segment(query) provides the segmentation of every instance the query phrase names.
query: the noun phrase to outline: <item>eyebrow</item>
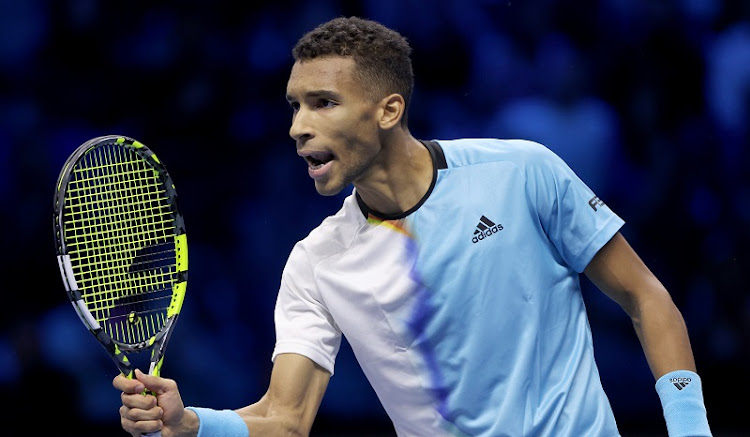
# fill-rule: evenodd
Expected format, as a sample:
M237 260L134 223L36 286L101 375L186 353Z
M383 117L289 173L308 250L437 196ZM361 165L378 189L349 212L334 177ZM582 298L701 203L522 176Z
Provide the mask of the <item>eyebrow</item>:
M339 99L340 95L334 91L326 90L315 90L304 93L304 98L322 98ZM290 102L295 100L291 95L287 94L285 99Z

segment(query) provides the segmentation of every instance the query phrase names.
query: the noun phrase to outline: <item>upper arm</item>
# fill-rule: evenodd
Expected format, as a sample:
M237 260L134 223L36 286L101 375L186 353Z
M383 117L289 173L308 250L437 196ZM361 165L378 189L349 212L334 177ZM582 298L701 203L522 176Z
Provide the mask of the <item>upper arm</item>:
M660 300L667 299L671 302L671 298L662 284L649 269L628 243L618 231L597 253L585 269L584 273L598 288L615 301L632 317L636 317L646 301L654 299Z
M248 425L251 435L273 436L278 435L291 435L308 436L326 388L330 377L330 373L306 357L296 354L281 354L276 357L268 390L258 403L237 410Z

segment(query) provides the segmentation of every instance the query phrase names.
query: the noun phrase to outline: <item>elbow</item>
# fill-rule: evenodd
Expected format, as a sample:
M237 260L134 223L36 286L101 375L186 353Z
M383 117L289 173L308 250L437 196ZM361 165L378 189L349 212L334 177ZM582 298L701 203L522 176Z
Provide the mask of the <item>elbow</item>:
M672 299L668 291L659 282L658 286L651 287L649 292L638 294L636 299L632 299L624 303L623 308L630 317L635 326L640 326L643 322L643 318L648 318L652 315L658 318L665 319L682 319L682 315Z
M275 423L274 429L277 431L273 434L281 437L308 437L310 433L312 422L311 420L305 420L304 416L300 414L291 413L287 411L283 413L270 415Z
M285 420L282 422L280 422L278 427L279 431L279 435L285 437L309 437L309 429L307 429L298 422L293 421L289 420Z

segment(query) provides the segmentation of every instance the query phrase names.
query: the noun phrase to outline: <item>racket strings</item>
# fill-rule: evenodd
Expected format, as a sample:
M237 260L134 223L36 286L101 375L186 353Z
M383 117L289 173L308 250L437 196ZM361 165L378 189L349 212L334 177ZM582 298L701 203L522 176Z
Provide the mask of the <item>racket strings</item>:
M129 294L125 291L124 296L118 303L122 309L131 310L127 315L122 311L109 317L110 324L121 336L124 340L135 341L142 341L154 335L163 325L165 316L163 309L168 302L158 302L162 300L169 300L171 288L164 280L171 281L163 275L172 275L170 268L164 273L164 268L151 270L151 276L133 275L132 265L134 260L138 258L138 253L128 254L131 261L128 269L130 290L143 290L143 294ZM121 190L125 189L126 194L132 196L151 209L148 214L142 216L140 224L144 226L145 236L149 236L154 240L166 238L166 230L157 226L160 222L156 220L155 214L159 212L158 205L153 204L155 198L149 188L158 185L156 172L147 170L135 165L137 161L123 159L124 148L117 148L119 161L128 161L128 175L135 175L124 186L122 175L118 174L116 179ZM142 179L147 178L154 176L148 183L143 183ZM162 189L159 194L160 199L164 199L164 194ZM157 277L156 272L162 272L161 279ZM123 291L117 290L119 295L123 296ZM137 211L133 211L134 215L139 216ZM127 233L130 229L121 229ZM132 150L126 150L132 155ZM150 270L140 270L146 272Z
M135 341L142 341L156 334L165 323L165 310L171 296L171 281L174 272L170 263L158 269L140 269L139 273L152 273L148 275L135 275L132 268L134 261L140 259L137 251L129 255L128 275L130 290L142 290L143 293L128 293L116 303L123 309L131 311L126 314L110 315L109 322L121 335L124 340ZM118 173L116 179L119 189L146 206L144 215L132 210L133 216L143 218L137 223L143 226L140 236L151 240L150 243L166 240L168 229L161 225L165 220L157 220L160 203L154 204L155 200L166 202L163 189L155 194L149 188L161 185L158 180L158 175L155 171L145 168L141 160L125 159L134 157L134 151L117 147L117 160L127 162L127 175L133 176L128 179L123 179L123 174ZM142 183L144 178L149 179L148 183ZM122 157L126 151L130 156ZM167 217L167 222L171 223L171 217ZM120 296L124 296L122 291L118 290ZM127 234L130 229L122 229ZM112 148L106 150L112 153Z
M86 303L94 316L112 338L123 343L133 344L145 341L160 331L166 321L166 309L171 301L172 285L176 280L173 213L158 172L145 163L133 150L116 145L107 145L90 150L79 162L71 177L66 205L65 236L75 258L74 268L80 271L79 287Z

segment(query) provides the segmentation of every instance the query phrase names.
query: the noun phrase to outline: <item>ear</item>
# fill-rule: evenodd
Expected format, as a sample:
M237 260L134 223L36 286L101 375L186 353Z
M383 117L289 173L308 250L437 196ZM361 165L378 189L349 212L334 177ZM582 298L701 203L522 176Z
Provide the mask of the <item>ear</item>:
M392 128L400 123L405 111L405 102L403 98L400 94L394 93L382 99L380 103L380 108L378 121L380 128L386 130Z

